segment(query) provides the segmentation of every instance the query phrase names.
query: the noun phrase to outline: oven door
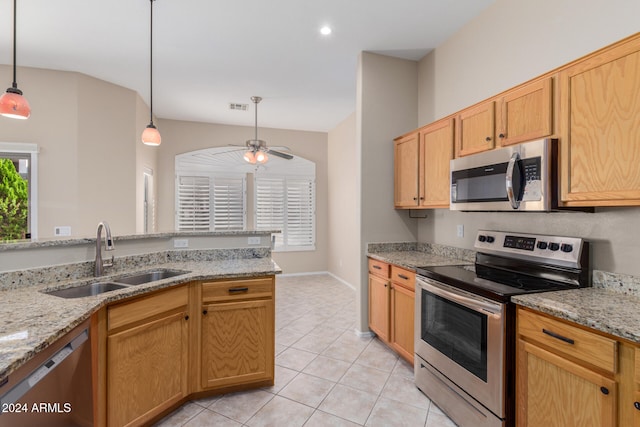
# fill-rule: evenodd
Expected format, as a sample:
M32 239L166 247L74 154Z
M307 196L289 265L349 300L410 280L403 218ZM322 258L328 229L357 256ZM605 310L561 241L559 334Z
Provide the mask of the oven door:
M419 275L416 281L416 302L415 351L417 355L500 418L505 417L505 337L506 326L505 317L505 305L433 280Z

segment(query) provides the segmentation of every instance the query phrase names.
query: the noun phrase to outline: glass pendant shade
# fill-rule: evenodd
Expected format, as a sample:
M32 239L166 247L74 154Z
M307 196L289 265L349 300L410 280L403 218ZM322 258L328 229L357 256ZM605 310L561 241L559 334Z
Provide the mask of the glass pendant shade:
M142 142L146 145L155 146L159 146L161 143L161 136L157 128L151 122L145 129L142 134Z
M22 96L22 92L20 90L13 88L8 88L6 92L0 97L0 115L10 118L23 119L29 118L31 111L29 104L25 97Z
M251 164L255 164L256 162L256 157L253 152L254 151L247 151L246 153L245 151L244 157L243 157L245 161Z
M261 151L258 151L255 156L256 162L261 163L266 163L268 159L268 158L267 154Z

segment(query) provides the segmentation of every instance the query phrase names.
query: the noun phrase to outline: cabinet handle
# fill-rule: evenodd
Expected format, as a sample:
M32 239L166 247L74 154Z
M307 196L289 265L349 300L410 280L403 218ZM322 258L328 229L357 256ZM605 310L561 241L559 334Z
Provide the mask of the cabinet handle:
M413 197L413 200L416 201L419 199L417 197Z
M386 282L384 285L385 289L387 286Z
M407 276L402 274L398 274L398 277L404 280L409 280L409 276L408 278Z
M230 293L237 293L248 292L249 288L247 287L240 287L236 288L229 288L228 291Z
M488 142L489 142L493 139L491 137L487 136L485 140Z
M202 311L202 314L205 315L209 312L205 309L205 310Z
M189 320L189 315L185 315L184 319L187 321Z
M604 386L600 388L600 390L604 395L608 395L609 394L609 390L605 387Z
M636 402L638 401L634 402L634 407L638 410L640 410L640 402Z
M378 265L373 265L374 270L375 269L380 270L383 269Z
M500 135L499 133L499 138L504 139L505 138L505 134L501 133Z
M552 337L572 345L576 343L574 340L563 336L553 332L546 329L542 329L542 332Z

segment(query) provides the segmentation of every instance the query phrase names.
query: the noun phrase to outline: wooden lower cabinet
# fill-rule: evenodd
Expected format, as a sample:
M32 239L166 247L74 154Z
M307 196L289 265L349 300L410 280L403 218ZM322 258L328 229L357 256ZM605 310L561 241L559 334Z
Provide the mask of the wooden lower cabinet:
M583 326L520 307L517 315L516 426L521 427L580 427L584 426L621 427L640 427L640 346Z
M187 289L185 287L162 292L131 302L124 303L110 307L108 311L109 331L107 342L107 425L115 427L130 426L144 424L182 400L188 394L187 383L188 377L189 327L187 299Z
M384 342L410 363L414 361L414 333L415 273L411 271L373 259L369 259L369 305L369 328Z
M258 279L210 282L202 285L201 347L200 384L203 390L261 382L272 385L274 380L275 334L274 277L266 277Z

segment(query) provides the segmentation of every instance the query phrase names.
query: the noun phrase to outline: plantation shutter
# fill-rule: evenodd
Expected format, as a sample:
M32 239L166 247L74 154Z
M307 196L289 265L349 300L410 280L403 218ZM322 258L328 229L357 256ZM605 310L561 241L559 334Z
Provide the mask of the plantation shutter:
M287 182L287 245L300 247L311 246L314 244L314 208L315 204L314 195L313 181L306 179L289 179Z
M177 211L176 216L176 228L180 231L210 231L210 179L206 176L179 176L178 179Z
M245 179L242 177L213 177L213 230L243 230L245 227Z
M256 212L256 229L277 230L282 230L282 233L275 234L275 247L282 247L284 243L285 213L285 205L286 207L285 195L284 178L255 178Z

